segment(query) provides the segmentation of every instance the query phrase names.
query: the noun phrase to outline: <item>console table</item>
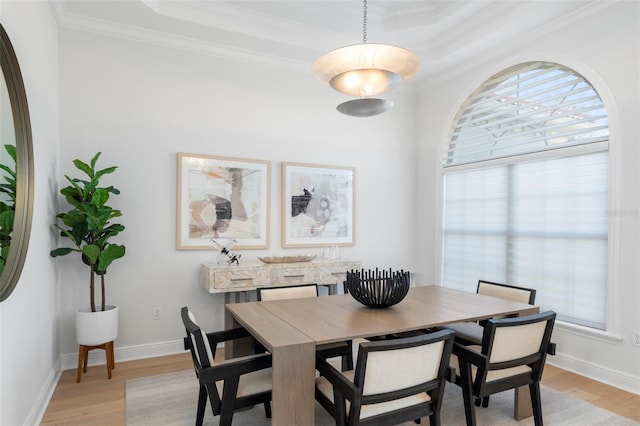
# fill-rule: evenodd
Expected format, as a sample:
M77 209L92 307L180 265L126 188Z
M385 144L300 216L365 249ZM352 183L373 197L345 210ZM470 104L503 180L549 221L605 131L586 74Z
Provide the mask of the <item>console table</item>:
M219 264L211 262L202 263L200 271L200 284L202 288L210 293L225 293L225 303L238 302L241 295L246 301L247 292L252 292L260 287L295 285L309 283L314 283L328 287L329 294L337 294L337 285L342 283L346 278L346 272L352 269L360 269L360 261L337 259L320 259L307 262L279 263L244 262L240 265Z

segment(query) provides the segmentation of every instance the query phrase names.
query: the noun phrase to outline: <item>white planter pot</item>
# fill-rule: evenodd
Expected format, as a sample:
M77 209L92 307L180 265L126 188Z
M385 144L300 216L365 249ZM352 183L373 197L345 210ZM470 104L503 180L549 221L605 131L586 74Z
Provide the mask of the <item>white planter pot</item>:
M104 311L91 312L90 308L81 309L76 312L76 331L77 341L79 345L91 346L95 346L114 341L118 335L118 306L107 305Z

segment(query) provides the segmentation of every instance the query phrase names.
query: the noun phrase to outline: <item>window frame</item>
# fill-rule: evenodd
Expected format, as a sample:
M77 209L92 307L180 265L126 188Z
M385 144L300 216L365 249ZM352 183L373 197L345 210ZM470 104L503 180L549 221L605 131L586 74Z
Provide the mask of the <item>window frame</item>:
M529 62L552 62L571 69L583 76L598 93L607 112L609 132L608 142L599 142L576 146L566 147L575 155L601 150L601 143L608 143L609 163L609 202L607 278L606 329L602 330L562 321L556 321L557 328L572 334L592 338L607 343L617 343L623 340L621 333L621 315L616 308L622 305L620 298L619 265L620 255L620 220L628 211L620 208L620 175L619 171L620 155L618 144L620 128L617 109L612 92L600 75L583 64L568 58L554 59L527 59L495 65L490 69L467 85L449 113L441 131L435 174L434 251L439 257L434 264L434 276L443 287L444 257L444 178L446 173L478 168L478 164L469 163L444 167L441 160L448 150L450 128L457 115L460 108L473 93L486 81L502 71L517 65L522 65ZM550 158L555 150L546 150L521 155L532 161L539 159ZM493 167L509 163L509 157L483 161L482 167Z

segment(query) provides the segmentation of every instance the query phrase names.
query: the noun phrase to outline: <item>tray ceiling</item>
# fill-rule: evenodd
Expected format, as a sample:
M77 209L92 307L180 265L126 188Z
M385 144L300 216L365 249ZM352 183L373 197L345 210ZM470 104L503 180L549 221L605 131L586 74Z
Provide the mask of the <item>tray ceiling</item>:
M240 1L196 0L183 1L161 0L50 0L60 27L139 41L291 69L309 72L312 64L317 57L335 48L362 42L362 2L354 0L244 0ZM416 80L459 65L483 52L506 48L509 43L527 41L587 18L619 3L615 1L566 0L562 1L454 0L368 0L368 42L394 44L411 50L419 56L421 64Z

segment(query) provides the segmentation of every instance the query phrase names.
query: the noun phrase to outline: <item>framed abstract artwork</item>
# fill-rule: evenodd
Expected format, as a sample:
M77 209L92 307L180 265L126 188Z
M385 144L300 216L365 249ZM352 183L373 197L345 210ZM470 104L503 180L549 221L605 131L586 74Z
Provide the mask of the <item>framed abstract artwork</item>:
M283 162L282 170L282 247L345 246L353 245L355 241L354 219L355 215L354 195L355 189L355 168L299 163Z
M186 250L215 249L212 240L234 241L233 249L256 249L269 247L270 162L257 160L184 153L178 153L177 235L177 250Z

